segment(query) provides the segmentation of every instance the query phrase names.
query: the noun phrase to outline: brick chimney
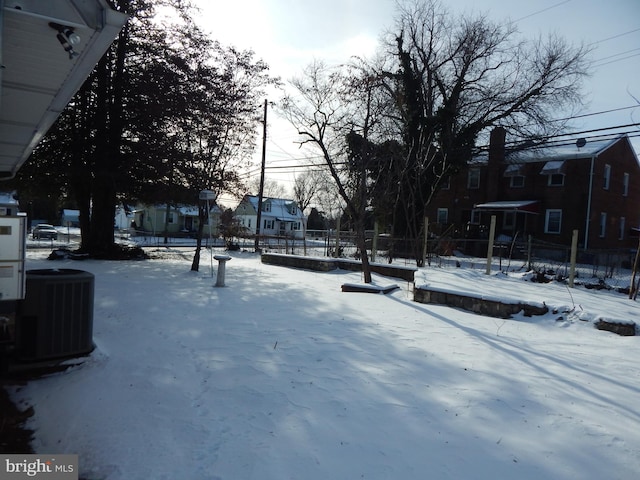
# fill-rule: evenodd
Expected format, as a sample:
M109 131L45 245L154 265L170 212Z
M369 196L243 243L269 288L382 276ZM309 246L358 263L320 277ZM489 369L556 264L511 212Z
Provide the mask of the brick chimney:
M498 201L501 192L499 192L500 178L504 167L506 130L502 127L495 127L490 134L490 139L488 159L487 170L487 182L486 180L487 192L486 201Z

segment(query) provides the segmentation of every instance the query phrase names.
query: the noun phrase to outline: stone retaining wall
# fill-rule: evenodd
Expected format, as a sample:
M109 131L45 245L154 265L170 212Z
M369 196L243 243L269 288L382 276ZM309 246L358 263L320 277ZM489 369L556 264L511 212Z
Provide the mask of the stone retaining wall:
M521 302L505 303L495 300L449 292L445 292L436 290L430 290L424 287L418 287L414 289L414 301L426 304L440 304L460 308L480 314L500 318L509 318L513 315L523 311L525 316L540 315L545 315L548 311L548 307L544 306L542 307Z
M329 271L338 269L338 268L351 271L362 271L362 265L359 261L337 258L310 257L269 253L263 253L261 256L262 263L276 265L298 268L317 271ZM384 276L403 279L409 282L414 282L414 275L417 269L410 267L386 265L371 263L371 271Z

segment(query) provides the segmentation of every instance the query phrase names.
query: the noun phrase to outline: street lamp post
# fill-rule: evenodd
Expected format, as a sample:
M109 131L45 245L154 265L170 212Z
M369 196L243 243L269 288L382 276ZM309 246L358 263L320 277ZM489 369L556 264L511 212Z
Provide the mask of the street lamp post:
M206 201L207 213L208 224L209 236L210 258L210 267L211 275L213 278L213 254L212 233L211 224L210 205L210 201L215 201L216 195L213 191L204 189L200 193L198 198L202 201Z

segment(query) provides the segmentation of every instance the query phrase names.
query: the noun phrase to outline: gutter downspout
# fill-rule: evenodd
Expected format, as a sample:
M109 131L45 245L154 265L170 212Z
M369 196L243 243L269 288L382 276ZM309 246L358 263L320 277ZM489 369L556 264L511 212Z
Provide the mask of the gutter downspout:
M588 199L586 216L585 229L585 233L584 250L586 251L588 247L588 243L590 226L591 204L592 200L593 176L594 176L594 167L595 155L591 155L590 175L589 184Z

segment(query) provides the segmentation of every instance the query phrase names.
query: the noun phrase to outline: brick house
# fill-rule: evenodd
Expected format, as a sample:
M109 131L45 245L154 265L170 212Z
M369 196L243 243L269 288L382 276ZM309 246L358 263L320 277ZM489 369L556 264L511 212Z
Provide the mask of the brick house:
M526 239L530 234L537 241L560 245L570 245L574 229L579 231L579 246L583 249L619 249L636 248L638 243L637 230L640 225L640 164L626 134L607 140L578 140L510 153L505 151L505 131L501 127L492 130L488 156L473 158L465 169L449 179L426 209L432 226L430 231L451 236L474 238L486 238L491 216L496 215L496 235L509 239Z

